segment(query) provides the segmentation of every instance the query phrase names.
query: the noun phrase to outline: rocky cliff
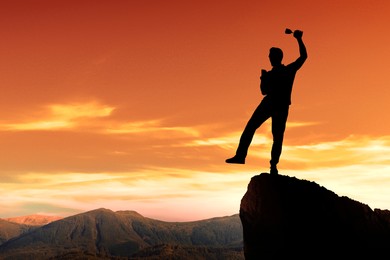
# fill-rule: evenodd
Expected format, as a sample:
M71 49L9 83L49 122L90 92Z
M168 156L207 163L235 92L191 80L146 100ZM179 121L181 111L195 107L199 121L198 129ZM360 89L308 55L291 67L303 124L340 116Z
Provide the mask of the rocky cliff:
M369 206L345 197L341 197L314 182L281 175L272 176L266 172L252 178L248 186L247 192L241 200L240 211L240 217L243 228L245 259L278 259L296 257L296 259L335 259L339 256L355 257L365 254L379 254L388 252L390 245L390 232L388 211L372 210Z

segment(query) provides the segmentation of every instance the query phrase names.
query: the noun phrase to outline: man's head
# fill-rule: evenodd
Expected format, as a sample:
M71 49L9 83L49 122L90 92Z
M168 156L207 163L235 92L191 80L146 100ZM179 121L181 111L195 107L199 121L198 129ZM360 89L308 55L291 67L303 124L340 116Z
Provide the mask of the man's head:
M272 66L276 66L281 64L283 57L283 52L280 48L274 47L273 46L270 50L269 56L269 60L270 60Z

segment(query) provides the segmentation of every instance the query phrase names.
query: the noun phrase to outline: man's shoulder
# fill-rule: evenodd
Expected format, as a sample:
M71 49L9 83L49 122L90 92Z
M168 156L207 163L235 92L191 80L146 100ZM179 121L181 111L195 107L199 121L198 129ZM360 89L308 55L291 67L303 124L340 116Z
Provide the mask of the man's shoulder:
M298 69L302 66L298 61L297 59L296 61L292 62L289 64L285 66L286 70L291 71L295 71L300 70Z
M299 57L294 61L287 65L288 68L292 70L295 70L296 71L300 69L305 62L306 59L300 56L301 57Z

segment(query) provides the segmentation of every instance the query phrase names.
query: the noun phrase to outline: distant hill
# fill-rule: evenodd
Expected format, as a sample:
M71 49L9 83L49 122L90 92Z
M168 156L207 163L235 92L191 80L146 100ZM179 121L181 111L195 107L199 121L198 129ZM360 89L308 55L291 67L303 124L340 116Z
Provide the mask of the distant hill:
M333 192L313 182L281 175L273 176L265 172L252 178L248 186L248 190L241 201L240 216L243 225L244 245L244 251L247 259L313 259L336 259L335 256L346 259L364 259L360 257L366 256L370 259L380 259L374 257L387 254L390 249L390 215L388 210L373 210L368 206L346 197L340 197Z
M186 248L186 252L192 252L199 251L203 254L216 254L215 250L208 253L201 248L209 247L222 249L235 251L242 248L242 227L238 215L191 222L167 222L146 218L133 211L120 211L116 212L106 209L98 209L92 211L65 218L35 229L8 241L0 246L0 255L6 259L24 259L29 256L38 259L69 259L88 256L91 260L95 256L101 259L111 257L129 257L137 253L150 254L147 248L159 245L182 246L177 248Z
M32 226L10 222L3 219L0 219L0 245L9 240L13 238L17 237L34 229L34 227Z
M9 218L5 218L4 220L11 222L33 226L40 226L45 225L52 222L57 220L62 219L62 217L56 216L49 216L43 215L36 214L32 215L24 216Z

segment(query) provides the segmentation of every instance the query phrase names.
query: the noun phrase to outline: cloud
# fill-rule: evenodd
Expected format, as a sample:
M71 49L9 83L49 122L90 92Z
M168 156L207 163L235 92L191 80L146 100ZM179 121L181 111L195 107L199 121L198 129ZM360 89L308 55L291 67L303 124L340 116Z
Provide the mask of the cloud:
M117 108L113 106L102 104L96 101L89 101L91 102L78 103L51 104L38 111L33 111L28 118L17 122L0 122L0 131L11 131L15 132L28 131L76 131L91 132L104 135L122 135L146 137L150 140L154 138L171 140L179 138L192 138L201 136L199 130L194 127L190 127L166 124L164 119L154 119L139 121L129 121L124 118L113 118L112 115Z
M168 138L171 137L175 137L190 136L195 137L199 136L199 132L196 128L192 127L172 126L167 126L163 124L163 119L156 119L150 120L131 122L123 123L116 123L106 128L105 132L112 134L138 134L159 137L164 137Z
M14 177L11 181L2 184L0 191L3 195L0 199L0 206L5 210L3 214L8 216L13 212L10 203L14 205L54 205L60 209L71 209L75 212L104 207L116 210L135 210L146 216L169 220L191 220L238 213L240 201L252 176L260 173L256 163L238 166L226 165L223 161L217 162L216 157L212 163L217 167L217 171L205 170L208 166L202 169L191 166L178 164L165 167L151 167L149 163L133 171L84 173L80 172L36 173L27 173ZM285 145L280 168L281 174L314 181L341 196L346 196L367 204L372 207L386 209L390 202L390 174L389 162L390 154L390 136L375 137L363 136L349 136L341 140L300 145ZM226 140L222 143L212 141L200 142L198 149L207 149L211 146L222 147L234 141L229 139L236 134L232 134L217 140ZM264 139L254 142L254 146L264 145L267 141L269 149L271 140ZM261 154L254 149L251 154L252 158L261 156L268 157L270 153ZM188 148L186 154L197 157L193 147L181 147L184 149ZM204 200L213 207L205 206ZM176 218L171 212L177 213ZM151 162L157 158L150 158ZM179 156L175 160L181 160ZM169 209L170 214L165 210Z
M75 127L73 122L65 121L55 121L51 119L46 120L48 121L40 121L32 122L18 123L4 124L0 127L4 130L11 131L22 131L41 130L48 130L67 129Z
M87 117L91 118L100 117L105 117L110 116L115 108L106 105L102 105L97 102L91 102L87 103L74 104L70 104L62 105L64 104L50 105L49 109L53 115L53 116L58 117L63 119L74 120L80 118Z
M95 101L84 103L58 104L54 104L45 106L42 112L43 115L39 118L31 118L22 122L4 123L0 124L0 129L4 131L23 131L46 130L63 130L76 128L83 123L83 121L94 118L107 117L111 115L115 107L103 105Z
M305 127L317 125L323 124L320 122L298 122L300 121L289 122L288 120L286 128L287 127L288 128L294 128Z
M386 136L374 138L369 136L356 136L352 135L340 140L329 142L323 142L301 145L296 145L284 146L283 155L285 159L298 162L304 162L306 166L310 168L327 167L347 165L372 165L377 164L388 165L390 161L390 136Z
M209 146L219 146L223 148L229 148L236 147L239 141L242 131L237 132L232 132L228 133L223 136L216 137L204 138L195 139L185 144L182 144L182 146L192 147ZM266 121L262 127L258 129L250 146L265 145L272 141L270 132L266 133L264 129L270 129L271 125L271 121ZM287 122L289 128L293 128L306 127L321 124L318 122L300 122ZM201 129L208 131L207 127L203 126ZM265 134L258 134L259 132ZM207 133L203 134L206 135Z
M294 163L294 167L311 168L315 168L327 166L338 166L354 164L371 164L376 163L386 165L390 163L390 136L373 137L366 135L351 135L344 138L333 141L321 141L298 144L296 138L291 144L287 138L284 142L281 162L288 162L290 166ZM239 141L242 131L237 132L231 132L219 137L203 137L193 139L176 145L178 147L193 149L203 149L207 147L215 147L219 148L223 151L230 151L234 153L239 143ZM269 159L272 143L272 135L268 129L262 127L254 136L250 146L248 156L261 158L265 159ZM292 122L289 127L305 127L315 125L321 123L299 122Z
M54 205L58 208L71 209L75 211L83 211L100 207L106 207L115 210L127 209L138 210L142 213L147 212L151 214L156 214L156 208L175 202L183 205L198 205L185 213L183 207L175 211L181 211L181 217L187 215L186 219L199 219L201 215L205 214L209 217L215 216L201 210L202 201L215 202L215 209L225 204L224 200L229 198L239 203L239 194L243 194L248 176L243 174L225 174L170 168L150 168L137 172L107 173L56 173L54 179L52 174L38 173L28 173L19 177L19 183L10 183L3 185L1 190L4 195L0 200L0 206L4 206L3 215L9 216L9 211L14 212L11 207L6 207L11 200L13 205ZM237 212L229 210L233 214ZM214 209L213 214L217 214Z
M28 203L16 203L14 202L8 206L1 202L2 208L2 213L1 218L13 217L18 216L24 216L34 214L54 216L61 216L65 217L76 214L81 212L80 210L76 209L60 207L52 204L42 203L26 202Z
M240 201L252 176L260 173L259 167L268 168L272 137L268 129L263 129L254 137L246 165L225 165L224 160L235 152L241 132L235 131L218 136L217 126L182 126L168 125L164 119L158 119L130 122L115 121L111 116L114 108L97 103L88 106L64 105L55 107L50 106L48 117L74 123L73 129L85 127L88 122L96 125L94 139L85 138L91 133L82 133L81 139L74 139L76 132L54 133L52 139L46 140L48 133L42 133L44 138L48 143L46 154L42 152L40 164L44 165L53 164L50 169L36 167L37 158L32 156L47 148L38 142L40 148L23 157L33 159L29 162L22 163L25 167L22 172L12 175L3 170L2 176L3 182L0 192L5 195L0 198L0 207L4 208L4 215L12 212L12 204L17 208L21 205L52 205L61 209L70 209L77 212L103 207L115 210L136 210L149 217L189 220L237 213ZM333 141L321 141L296 144L285 142L279 169L282 174L313 180L338 193L382 208L389 203L390 193L386 189L390 183L390 179L387 175L390 155L390 136L375 137L353 135ZM57 150L72 151L65 153L76 157L68 157L64 164L64 154L55 154ZM296 127L310 126L310 123L295 123ZM13 159L16 163L20 152L16 151ZM55 143L54 153L51 148L58 139L65 144ZM12 136L24 134L37 134L33 133L12 133ZM172 212L176 212L178 217L173 217ZM9 151L4 150L4 154L10 155ZM204 201L213 206L205 206ZM92 157L87 159L81 155ZM169 215L165 209L170 209Z

